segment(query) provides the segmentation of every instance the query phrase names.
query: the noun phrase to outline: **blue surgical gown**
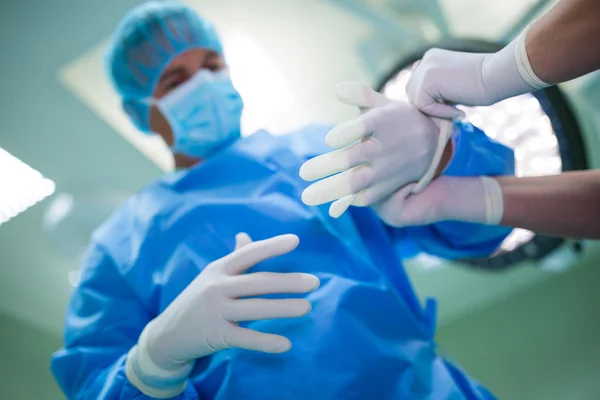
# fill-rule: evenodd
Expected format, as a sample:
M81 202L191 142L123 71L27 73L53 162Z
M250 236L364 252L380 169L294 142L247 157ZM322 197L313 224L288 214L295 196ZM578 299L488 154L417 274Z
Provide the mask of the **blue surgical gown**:
M272 136L262 131L240 141L196 167L164 176L135 195L93 234L79 283L67 310L64 348L53 355L51 369L64 392L71 399L148 399L127 381L124 370L126 356L146 324L164 310L207 264L233 251L236 232L245 231L256 241L289 232L300 236L300 245L294 252L257 265L250 271L307 272L319 276L322 286L306 297L314 304L311 312L302 318L248 322L248 328L288 336L294 344L288 354L272 355L232 348L198 360L179 399L378 399L490 399L492 395L458 368L435 354L435 301L422 308L401 264L406 249L419 248L436 255L450 258L487 255L494 250L510 231L506 228L451 222L416 228L394 229L383 224L370 208L352 208L338 220L328 217L328 206L309 207L301 202L301 192L308 185L297 176L302 162L327 150L322 143L328 127L312 126L287 136ZM456 137L454 158L446 173L455 175L508 174L514 171L513 153L470 125L460 125L461 134Z

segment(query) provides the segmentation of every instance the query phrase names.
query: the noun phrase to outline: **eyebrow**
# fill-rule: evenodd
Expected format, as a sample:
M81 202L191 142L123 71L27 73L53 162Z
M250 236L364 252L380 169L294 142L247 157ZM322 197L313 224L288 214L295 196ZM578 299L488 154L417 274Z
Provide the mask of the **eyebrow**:
M183 67L177 67L175 68L170 70L166 72L160 77L159 82L162 82L169 78L173 76L180 75L185 73L185 68Z

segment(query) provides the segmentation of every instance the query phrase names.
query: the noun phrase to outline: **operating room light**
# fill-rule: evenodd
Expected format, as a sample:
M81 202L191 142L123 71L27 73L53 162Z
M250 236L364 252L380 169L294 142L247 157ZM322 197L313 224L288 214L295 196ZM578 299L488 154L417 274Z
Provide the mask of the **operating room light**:
M39 172L1 148L0 149L0 225L11 219L50 195L55 192L55 185L53 181L44 177Z
M233 34L225 38L225 55L231 70L231 77L234 84L241 94L244 101L244 112L242 116L242 136L246 136L268 126L274 115L287 115L284 108L293 104L294 99L292 95L293 89L288 79L272 56L268 54L262 46L252 38L243 34Z
M563 170L557 138L549 119L534 96L527 94L505 100L488 107L475 107L457 106L466 113L466 119L474 125L485 131L487 135L512 148L515 152L515 172L517 176L535 176L557 174ZM398 100L407 100L406 87L415 63L399 72L396 76L387 82L382 91L386 96ZM533 232L521 229L515 229L505 240L501 246L501 251L509 252L528 242L535 236Z

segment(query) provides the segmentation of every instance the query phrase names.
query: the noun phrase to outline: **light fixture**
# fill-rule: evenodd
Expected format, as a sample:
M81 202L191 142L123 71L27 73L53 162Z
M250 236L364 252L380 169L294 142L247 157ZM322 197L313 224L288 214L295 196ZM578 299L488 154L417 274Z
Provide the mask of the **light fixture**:
M466 113L466 119L474 125L485 131L487 135L515 150L516 176L533 176L557 174L564 170L585 169L587 165L581 137L578 126L565 98L556 86L541 91L508 99L487 107L473 107L457 106ZM522 229L514 229L494 255L486 259L464 260L467 264L494 269L502 268L527 259L540 259L553 251L563 243L563 239L537 235L533 232ZM406 87L413 69L427 49L425 49L402 61L381 83L378 90L389 97L398 100L407 100ZM453 41L430 47L435 47L458 51L477 52L493 52L499 49L500 45L478 41Z
M50 195L55 192L55 185L53 181L45 177L39 172L5 150L0 147L0 225L11 219Z

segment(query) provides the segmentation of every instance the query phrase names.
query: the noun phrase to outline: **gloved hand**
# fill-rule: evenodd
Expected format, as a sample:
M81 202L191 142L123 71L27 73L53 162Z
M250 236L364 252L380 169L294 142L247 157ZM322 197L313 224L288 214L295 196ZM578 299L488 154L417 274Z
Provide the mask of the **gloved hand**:
M442 136L437 125L408 102L394 101L372 90L363 84L349 82L338 85L335 90L336 95L342 102L360 107L364 114L331 130L326 137L326 144L338 150L313 158L302 165L300 175L304 180L311 181L326 178L309 186L303 193L302 200L308 205L317 205L336 200L330 208L330 216L337 217L351 204L358 206L368 206L409 183L418 181L431 171L431 179L447 143L451 131L445 130Z
M279 293L305 293L315 290L319 284L317 276L301 273L274 273L260 272L244 274L252 266L267 259L290 252L297 247L299 240L296 235L283 235L253 243L246 234L239 234L236 238L236 250L230 254L209 264L165 310L147 325L140 336L138 343L129 353L126 365L126 373L128 380L145 394L158 398L170 398L182 392L195 360L221 350L234 347L270 353L280 353L288 351L291 346L289 339L281 336L259 332L238 326L237 322L278 318L290 318L303 316L311 310L311 304L305 299L264 299L247 297Z
M497 181L490 177L458 177L442 176L432 181L424 191L418 194L411 194L412 184L404 187L388 197L373 205L373 208L381 219L390 226L399 227L418 225L425 225L441 221L452 220L494 225L500 223L503 213L503 199L501 187Z
M437 49L431 49L426 53L413 72L406 89L409 100L424 113L441 118L453 118L462 116L463 112L448 103L476 106L484 106L493 104L504 99L540 89L549 85L536 76L531 67L525 47L526 31L498 53L468 53Z

